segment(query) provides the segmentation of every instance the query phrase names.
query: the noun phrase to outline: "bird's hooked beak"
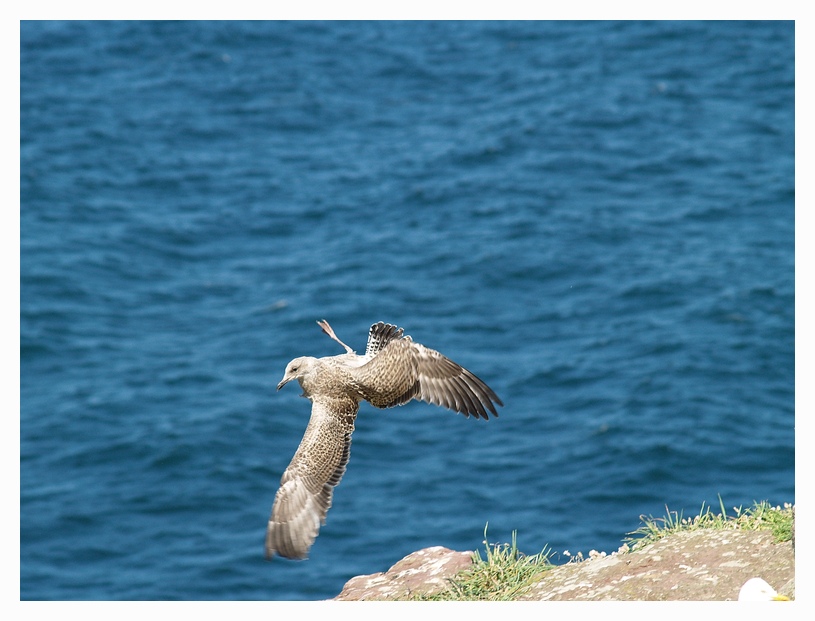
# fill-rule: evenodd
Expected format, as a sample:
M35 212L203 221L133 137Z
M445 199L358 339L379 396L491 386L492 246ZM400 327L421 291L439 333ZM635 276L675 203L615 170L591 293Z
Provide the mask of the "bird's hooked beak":
M283 377L277 387L278 391L286 384L292 380L297 379L301 379L311 366L309 366L310 360L307 358L303 357L301 358L296 358L289 363L286 367Z

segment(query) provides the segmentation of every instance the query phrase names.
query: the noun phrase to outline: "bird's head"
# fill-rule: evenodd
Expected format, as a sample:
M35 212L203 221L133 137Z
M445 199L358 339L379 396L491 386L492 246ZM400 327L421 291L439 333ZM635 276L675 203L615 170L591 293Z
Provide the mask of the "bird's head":
M750 578L741 588L738 598L739 601L789 601L789 597L777 593L767 582L760 578Z
M285 370L283 377L277 386L277 390L279 390L288 382L295 379L299 380L310 370L315 359L310 357L298 357L289 362Z

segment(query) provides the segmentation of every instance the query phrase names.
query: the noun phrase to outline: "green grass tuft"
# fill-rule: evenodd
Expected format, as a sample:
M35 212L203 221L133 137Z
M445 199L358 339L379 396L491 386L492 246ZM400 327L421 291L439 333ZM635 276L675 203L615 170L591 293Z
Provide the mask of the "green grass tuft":
M516 543L516 531L512 531L512 544L488 544L487 539L487 527L484 528L485 559L478 551L474 552L472 568L459 573L451 582L447 590L433 595L417 595L412 599L424 601L510 601L516 599L538 580L541 574L554 566L549 561L549 552L546 546L538 555L526 556L518 550Z
M691 518L684 518L682 512L670 511L666 505L666 516L658 518L640 516L643 524L625 539L631 550L638 550L673 533L705 529L754 530L768 529L772 531L776 543L792 540L794 528L794 507L788 502L783 507L770 505L767 501L757 502L751 508L733 507L734 514L728 516L721 497L719 497L720 513L714 514L703 502L699 514Z

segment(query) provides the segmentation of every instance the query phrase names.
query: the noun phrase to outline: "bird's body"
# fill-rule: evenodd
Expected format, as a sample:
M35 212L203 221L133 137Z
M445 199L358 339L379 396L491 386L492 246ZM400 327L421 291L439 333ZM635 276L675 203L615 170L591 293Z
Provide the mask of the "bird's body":
M305 397L312 401L312 414L302 441L284 474L274 502L266 536L266 556L271 559L275 555L298 559L305 558L331 505L333 490L344 474L350 455L350 443L360 402L364 400L381 409L404 404L414 398L445 407L464 414L487 419L490 413L497 416L495 405L504 405L495 393L475 375L436 351L414 342L401 328L380 322L371 326L365 355L358 355L338 339L326 321L318 322L324 332L346 348L345 354L320 358L302 357L291 360L277 389L297 378Z

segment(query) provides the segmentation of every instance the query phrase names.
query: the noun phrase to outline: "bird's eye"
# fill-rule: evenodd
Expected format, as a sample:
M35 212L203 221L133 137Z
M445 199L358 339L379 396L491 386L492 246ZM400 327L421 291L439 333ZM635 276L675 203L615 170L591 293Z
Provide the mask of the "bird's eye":
M296 372L298 369L298 367L296 366L292 367L291 370L292 372Z

